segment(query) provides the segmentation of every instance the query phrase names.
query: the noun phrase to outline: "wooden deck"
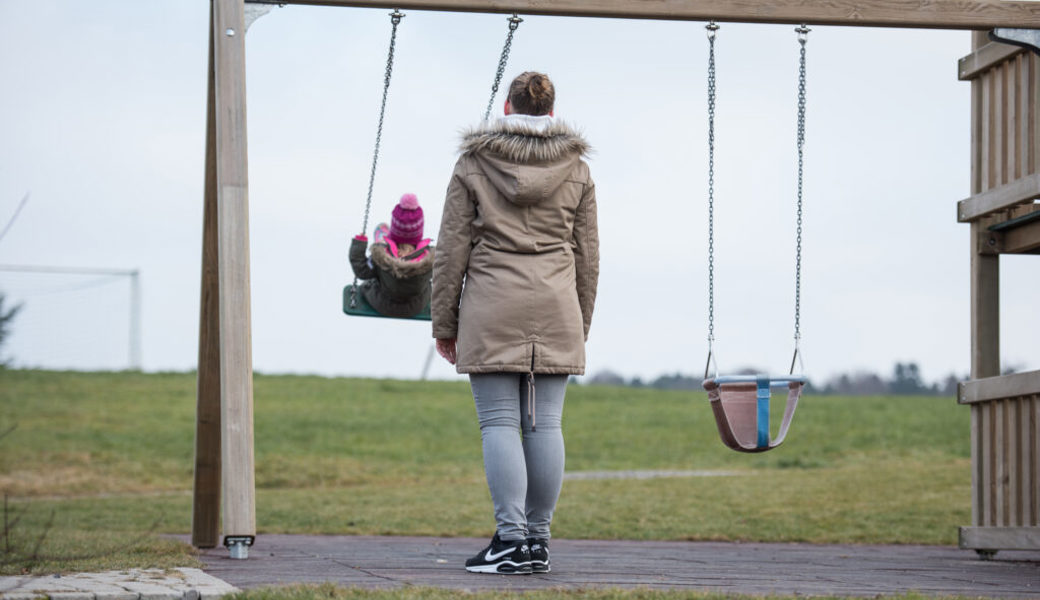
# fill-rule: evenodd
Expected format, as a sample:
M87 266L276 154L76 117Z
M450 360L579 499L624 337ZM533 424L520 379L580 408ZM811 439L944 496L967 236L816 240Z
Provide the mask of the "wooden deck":
M744 543L556 540L551 541L552 573L541 575L514 576L469 574L463 570L464 560L481 549L488 540L459 538L260 535L247 560L231 560L223 548L204 551L205 571L242 589L279 584L332 582L341 585L373 588L417 585L470 590L525 590L551 588L628 587L665 588L751 594L874 596L912 591L930 595L957 595L1000 598L1040 598L1040 552L1001 552L991 561L978 560L976 552L949 547L923 546L870 546Z

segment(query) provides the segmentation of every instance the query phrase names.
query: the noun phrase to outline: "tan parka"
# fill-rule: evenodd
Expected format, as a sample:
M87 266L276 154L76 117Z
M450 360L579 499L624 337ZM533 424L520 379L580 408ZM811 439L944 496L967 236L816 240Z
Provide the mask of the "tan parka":
M434 266L431 312L434 338L458 338L456 370L460 373L525 372L552 374L584 374L585 365L584 343L590 328L598 283L599 259L595 190L587 164L581 159L589 148L583 137L563 123L544 117L527 117L501 119L464 134L459 158L447 191Z

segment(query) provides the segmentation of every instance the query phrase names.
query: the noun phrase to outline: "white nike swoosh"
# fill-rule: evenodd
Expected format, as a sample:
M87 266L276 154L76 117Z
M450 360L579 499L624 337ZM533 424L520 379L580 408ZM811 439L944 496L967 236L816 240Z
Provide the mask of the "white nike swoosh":
M509 548L499 553L492 555L490 547L484 557L486 561L491 562L511 553L516 549L514 548Z

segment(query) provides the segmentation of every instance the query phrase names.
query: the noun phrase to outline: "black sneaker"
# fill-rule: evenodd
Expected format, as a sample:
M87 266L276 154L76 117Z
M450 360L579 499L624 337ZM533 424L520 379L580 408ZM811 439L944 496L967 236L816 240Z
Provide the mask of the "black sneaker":
M496 532L489 546L474 557L466 561L466 571L480 573L519 574L530 574L532 570L530 550L526 541L502 541Z
M532 573L545 573L551 571L547 540L534 538L530 538L526 540L530 550Z

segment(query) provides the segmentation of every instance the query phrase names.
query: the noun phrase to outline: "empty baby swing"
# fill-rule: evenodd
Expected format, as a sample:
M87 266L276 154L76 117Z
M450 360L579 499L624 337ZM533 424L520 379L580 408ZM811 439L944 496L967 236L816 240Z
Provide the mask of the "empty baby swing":
M768 451L780 445L786 437L806 380L804 375L795 373L795 367L803 371L800 353L800 292L801 270L803 151L805 129L805 103L806 55L805 46L809 29L804 24L795 29L800 47L797 130L798 171L797 182L797 225L794 332L795 347L788 375L773 377L765 374L753 375L719 375L714 354L714 125L716 92L715 77L715 39L719 26L713 21L706 26L709 45L708 86L709 163L708 173L709 233L708 271L709 277L708 351L703 386L707 391L720 436L725 445L736 451L752 453ZM772 437L770 430L770 403L773 388L785 389L787 394L784 412L776 437Z

